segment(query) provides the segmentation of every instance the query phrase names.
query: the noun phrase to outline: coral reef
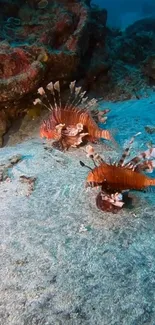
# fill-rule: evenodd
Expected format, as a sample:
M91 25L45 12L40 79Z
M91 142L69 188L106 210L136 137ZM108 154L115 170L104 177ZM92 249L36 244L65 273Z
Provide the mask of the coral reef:
M43 76L44 67L42 63L38 60L34 60L32 56L29 52L19 47L15 48L12 47L8 44L2 42L0 50L0 102L7 101L11 101L16 99L34 90L36 86Z
M114 29L106 28L106 41L104 47L102 46L100 51L96 49L93 53L94 61L99 63L100 71L98 75L99 68L96 69L96 76L93 72L93 78L89 79L94 90L100 94L104 95L106 99L125 99L133 97L136 97L136 92L142 89L146 89L149 85L149 81L146 76L148 76L154 80L154 66L153 59L154 61L155 43L154 41L155 37L155 18L146 18L138 21L129 27L124 31ZM92 68L93 66L93 60L92 62Z
M11 0L2 11L0 19L1 26L0 39L0 52L3 64L0 67L0 76L1 80L0 89L0 101L10 101L22 97L27 93L31 93L34 88L38 86L43 75L47 80L71 80L74 75L83 81L86 87L102 93L112 90L116 91L116 87L121 89L122 85L125 81L126 89L132 84L131 89L127 92L131 94L134 87L134 83L141 85L140 80L145 75L150 75L144 72L143 66L145 61L154 53L155 47L154 43L155 31L155 19L151 18L143 19L134 23L123 32L110 29L106 27L107 17L107 10L89 6L91 1L65 1L61 0L49 1L28 1L26 4L16 0L13 5ZM3 63L4 54L7 59Z
M111 72L112 78L112 82L115 89L116 83L120 89L123 87L125 93L130 93L131 97L135 95L135 91L138 91L143 88L147 88L148 81L146 77L146 73L144 71L144 66L149 57L152 56L155 51L155 41L154 43L155 35L155 19L151 18L139 20L135 23L127 28L124 32L120 33L119 30L115 35L115 30L112 36L110 31L107 43L108 45L108 51L110 52L109 59L112 66L112 70Z
M75 76L82 81L87 89L95 90L105 95L114 92L118 98L123 84L125 84L124 91L124 96L132 96L135 83L141 89L142 83L146 84L145 76L148 76L154 79L152 56L155 50L155 18L142 19L127 28L124 32L110 29L106 27L107 19L107 11L94 6L90 7L90 1L65 1L61 0L49 1L27 1L26 3L16 0L13 4L10 0L3 8L0 18L1 31L0 32L0 56L1 60L0 69L0 102L7 102L19 99L25 95L31 93L39 84L43 76L46 81L55 80L70 81Z
M70 78L71 74L76 72L80 56L85 54L88 46L89 32L89 7L83 2L72 1L72 3L64 1L46 1L46 3L42 1L29 1L25 4L20 4L20 1L16 1L15 6L16 10L13 10L13 4L8 8L7 12L3 13L7 19L1 19L2 22L0 36L0 56L1 60L0 71L0 101L10 101L15 99L19 99L26 94L31 92L38 84L43 77L55 79L60 78L64 80ZM48 71L48 75L46 77L46 71Z
M16 104L12 105L6 105L5 107L1 107L0 112L0 147L2 147L4 143L3 138L3 137L7 132L12 124L13 121L16 120L20 120L24 116L27 111L29 112L28 108L26 107L26 103L24 103L23 101L20 103L21 107L20 106ZM22 110L21 108L22 106Z
M90 1L78 0L71 1L63 0L48 1L36 0L24 2L20 0L10 1L1 0L2 8L0 16L0 105L5 111L5 118L2 118L0 126L0 136L5 133L8 126L7 115L7 111L12 110L12 107L18 103L20 111L23 105L20 105L22 98L32 103L35 90L41 85L45 86L50 81L60 80L62 86L66 86L69 82L75 79L87 90L94 91L98 95L103 97L107 100L112 100L125 99L134 97L139 98L141 89L147 90L154 80L155 24L155 19L151 18L143 19L130 26L124 31L114 30L107 27L107 10L90 5ZM6 126L4 120L6 120Z

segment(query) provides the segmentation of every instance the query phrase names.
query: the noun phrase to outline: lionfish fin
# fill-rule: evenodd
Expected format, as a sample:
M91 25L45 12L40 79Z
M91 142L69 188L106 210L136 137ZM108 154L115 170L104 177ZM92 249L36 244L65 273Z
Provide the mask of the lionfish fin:
M60 86L60 82L58 81L54 83L54 88L58 93L59 106L61 109L62 104L61 106L61 99Z
M134 170L143 171L145 171L151 173L155 168L155 160L151 158L155 158L155 148L153 147L146 150L147 151L142 152L137 156L133 158L127 163L126 162L125 167L130 167L132 165L134 168Z
M55 109L59 108L58 107L55 95L55 93L54 88L55 90L53 82L51 82L47 84L46 88L50 91L53 96L54 106Z
M85 153L86 151L87 157L91 158L95 166L96 167L101 164L105 162L104 161L101 156L97 153L96 153L94 149L91 145L87 145L89 146L86 146Z
M64 109L66 109L71 105L71 101L75 91L75 87L76 81L75 79L74 81L70 82L69 86L70 90L70 94L67 101L65 106Z
M97 100L93 98L94 99L88 100L88 96L84 96L86 95L86 91L82 91L82 87L81 86L77 87L75 86L76 82L77 81L72 81L69 86L70 90L70 94L68 99L67 101L64 109L75 109L79 108L81 112L82 111L88 111L90 108L95 106L97 102Z
M85 162L79 161L79 162L82 167L85 167L91 170L92 171L94 170L89 166L84 163Z
M140 134L142 133L140 132L137 133L133 136L129 142L129 143L128 147L124 150L120 159L118 162L118 166L122 166L123 168L125 161L125 160L130 154L131 147L134 141L135 137L139 135Z
M69 100L70 104L69 102L67 106L65 107L67 108L71 108L69 109L75 108L79 106L85 93L86 92L81 93L81 91L82 87L76 87L75 88L75 84L73 84L74 87L69 89L72 89L71 93L70 91L71 95L70 97L69 95ZM72 98L72 102L71 100Z
M69 86L70 90L71 95L74 91L75 89L76 80L75 80L69 83L71 84Z
M33 103L34 105L39 104L41 104L50 111L54 110L53 109L52 105L51 104L48 99L47 95L43 87L39 87L37 92L41 95L39 96L42 96L43 100L45 99L46 100L46 104L40 99L38 98L37 97Z
M86 91L82 91L82 87L81 86L77 87L75 86L76 82L77 81L72 81L69 85L70 90L70 94L66 103L64 107L64 110L68 110L68 109L76 111L78 110L82 112L89 112L92 108L94 109L98 102L95 98L89 99L88 96L84 96L86 95ZM45 91L43 87L38 88L38 93L42 96L43 100L41 100L38 98L34 101L34 105L39 104L41 104L49 110L49 111L61 109L62 108L61 95L60 86L60 82L58 81L57 80L54 84L51 80L51 82L47 84L46 88L51 94L53 98L52 105L48 97L48 95Z
M97 102L97 99L93 98L91 99L87 102L86 109L90 110L89 109L91 110L92 106L94 110L94 108L97 104L98 100Z
M81 104L83 104L88 100L88 96L83 98L82 97Z

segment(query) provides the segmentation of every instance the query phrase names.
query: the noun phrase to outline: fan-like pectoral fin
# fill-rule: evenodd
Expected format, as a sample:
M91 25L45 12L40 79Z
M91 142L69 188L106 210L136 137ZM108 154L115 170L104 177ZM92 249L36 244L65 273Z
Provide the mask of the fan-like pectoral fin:
M76 123L78 124L71 126L73 125L71 125L67 127L63 130L63 134L64 136L68 136L72 137L76 136L82 132L83 130L83 124L81 123Z
M85 138L86 137L88 133L80 133L74 137L72 137L72 140L70 137L70 142L72 142L71 147L76 147L80 146L83 142L83 138Z
M107 212L117 213L117 212L121 210L124 204L123 199L123 197L121 193L108 193L105 191L101 191L97 196L96 201L97 207L101 210Z

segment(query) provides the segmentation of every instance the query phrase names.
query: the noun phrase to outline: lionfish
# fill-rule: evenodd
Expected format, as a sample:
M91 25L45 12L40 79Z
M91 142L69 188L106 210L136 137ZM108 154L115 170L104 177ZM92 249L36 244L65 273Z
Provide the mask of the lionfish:
M70 147L77 147L84 142L90 141L93 142L101 138L114 141L111 133L107 130L100 129L97 124L98 121L105 122L107 118L104 114L108 113L109 109L99 112L96 107L98 101L94 98L90 100L85 95L86 91L82 92L81 87L75 87L75 81L71 82L69 86L70 90L70 94L66 103L63 106L61 100L60 85L59 81L55 82L56 83L51 82L45 87L52 97L50 101L49 97L42 86L38 89L38 93L42 96L43 101L39 98L35 98L34 104L41 104L47 108L50 112L48 119L43 121L40 130L40 136L49 139L56 140L52 145L61 150L66 150Z
M152 186L155 186L155 178L149 178L144 172L152 173L155 168L155 148L150 148L133 158L126 162L127 155L129 157L131 144L133 143L134 139L139 133L138 133L130 140L129 145L124 151L121 157L117 163L107 163L103 160L99 154L95 153L94 149L90 145L86 147L87 156L89 156L93 161L96 166L92 169L88 166L87 166L82 162L80 162L82 166L85 166L92 170L88 174L86 181L86 187L94 187L98 186L102 188L96 199L97 207L102 210L111 212L115 213L123 207L124 203L124 195L129 192L129 190L143 191Z

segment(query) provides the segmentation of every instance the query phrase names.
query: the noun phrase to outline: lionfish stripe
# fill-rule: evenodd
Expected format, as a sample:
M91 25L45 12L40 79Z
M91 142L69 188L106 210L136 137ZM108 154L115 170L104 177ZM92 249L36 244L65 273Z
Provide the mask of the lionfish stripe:
M107 140L111 140L112 139L112 135L111 134L108 130L102 130L100 131L101 130L97 131L99 133L97 134L101 136L99 137L106 139Z
M126 148L125 149L123 152L123 153L119 161L118 162L118 166L123 166L126 158L128 157L126 156L129 156L130 151L132 143L133 144L135 137L139 135L140 134L142 133L140 132L139 132L133 136L129 142L129 146ZM129 162L133 162L133 160L132 160ZM126 167L126 164L125 165Z
M153 158L155 158L155 148L151 148L141 153L137 156L131 159L130 162L129 161L126 165L125 163L125 166L128 166L129 163L132 163L133 165L137 165L142 160Z

